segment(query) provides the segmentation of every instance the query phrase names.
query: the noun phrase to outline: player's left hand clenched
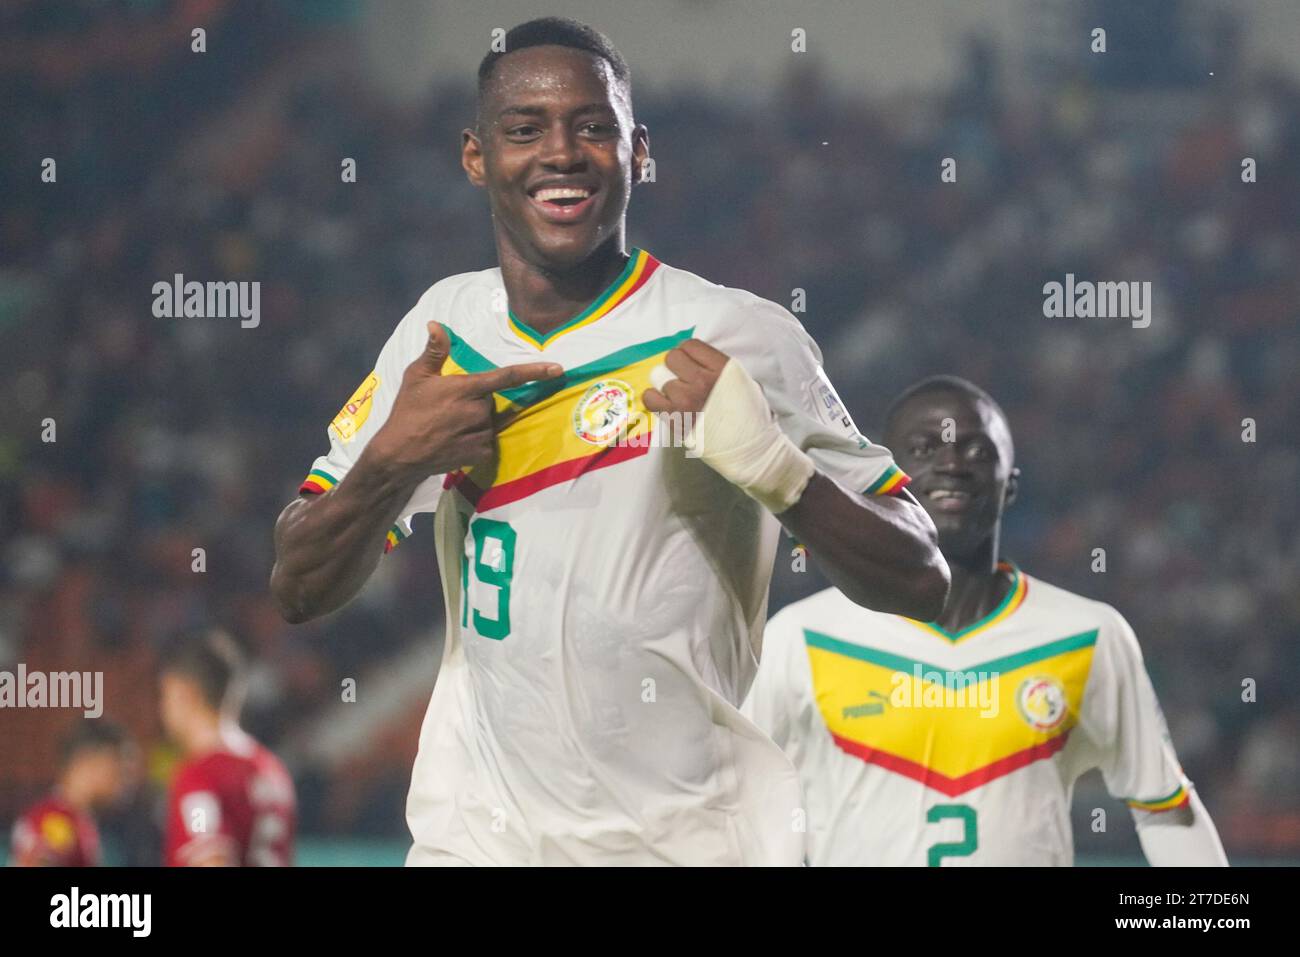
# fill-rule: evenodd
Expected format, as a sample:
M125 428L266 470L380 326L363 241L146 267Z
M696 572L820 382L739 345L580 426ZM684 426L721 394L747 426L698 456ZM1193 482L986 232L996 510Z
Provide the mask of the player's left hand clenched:
M649 411L656 413L697 413L701 411L729 357L701 340L688 339L666 354L664 365L652 370L651 380L654 387L644 393L644 404ZM671 376L660 371L666 367Z
M644 406L655 415L676 414L688 421L685 448L727 479L777 515L797 502L815 471L812 460L781 431L760 386L737 361L702 341L689 339L668 353L664 363L651 371L652 388L643 395Z

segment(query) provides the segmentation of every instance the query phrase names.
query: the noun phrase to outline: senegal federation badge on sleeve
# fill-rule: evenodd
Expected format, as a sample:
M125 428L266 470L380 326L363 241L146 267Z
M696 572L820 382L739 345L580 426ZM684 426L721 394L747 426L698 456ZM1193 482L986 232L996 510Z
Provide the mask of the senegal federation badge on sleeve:
M341 441L349 442L366 422L373 408L373 395L379 384L378 374L372 372L354 393L332 421L330 428Z

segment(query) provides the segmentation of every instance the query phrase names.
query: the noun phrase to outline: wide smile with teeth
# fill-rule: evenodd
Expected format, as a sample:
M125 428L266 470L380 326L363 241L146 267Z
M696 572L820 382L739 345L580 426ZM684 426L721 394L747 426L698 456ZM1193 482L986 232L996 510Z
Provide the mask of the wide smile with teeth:
M573 221L583 216L592 205L595 190L585 187L544 187L530 194L530 200L534 208L548 221L560 223Z
M533 194L534 198L544 202L564 200L582 200L588 198L591 194L591 190L584 188L572 188L554 187L539 189Z
M972 500L969 492L947 489L933 489L928 492L926 497L939 509L945 511L956 511L964 508Z

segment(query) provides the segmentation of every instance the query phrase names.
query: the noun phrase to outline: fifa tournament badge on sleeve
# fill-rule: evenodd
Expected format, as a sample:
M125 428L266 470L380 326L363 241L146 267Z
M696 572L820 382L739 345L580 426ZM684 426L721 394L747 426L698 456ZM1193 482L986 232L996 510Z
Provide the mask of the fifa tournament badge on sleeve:
M379 384L378 374L372 372L363 382L340 410L332 422L330 428L342 442L348 442L354 437L367 420L373 407L373 395Z

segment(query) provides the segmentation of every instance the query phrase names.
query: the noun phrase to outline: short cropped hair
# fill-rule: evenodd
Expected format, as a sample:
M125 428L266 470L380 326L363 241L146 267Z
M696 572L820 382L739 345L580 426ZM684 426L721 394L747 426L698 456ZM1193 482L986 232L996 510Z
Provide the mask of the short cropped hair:
M490 51L483 57L478 70L478 94L480 101L498 62L510 53L531 47L546 45L558 45L587 52L602 58L608 63L615 78L626 87L630 98L630 70L623 57L606 36L593 28L576 20L560 17L543 17L517 25L505 33L505 51Z
M1012 442L1012 447L1009 451L1014 455L1014 442L1011 435L1010 422L1004 411L988 392L972 382L962 377L946 374L937 374L922 379L907 388L891 402L887 410L884 423L885 431L890 431L895 417L900 409L912 399L920 395L936 392L943 392L963 394L988 404L1002 421L1006 429L1008 440Z
M65 766L75 758L84 753L102 750L121 750L127 745L128 738L123 728L115 723L99 719L84 719L77 722L73 729L61 740L59 750L60 763Z

